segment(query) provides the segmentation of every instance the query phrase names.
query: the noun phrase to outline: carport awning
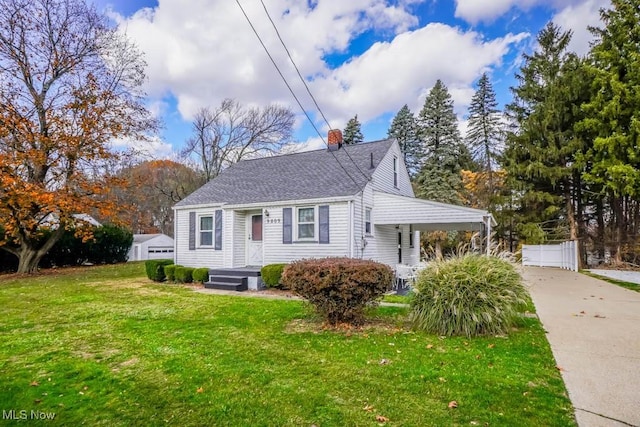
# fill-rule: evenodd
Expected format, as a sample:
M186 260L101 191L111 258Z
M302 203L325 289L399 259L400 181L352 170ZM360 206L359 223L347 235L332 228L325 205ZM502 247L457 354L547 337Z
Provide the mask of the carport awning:
M487 211L442 203L379 192L374 192L374 200L375 212L373 220L374 225L399 225L410 224L417 230L425 231L442 230L479 231L483 229L483 225L491 227L495 225L494 219Z

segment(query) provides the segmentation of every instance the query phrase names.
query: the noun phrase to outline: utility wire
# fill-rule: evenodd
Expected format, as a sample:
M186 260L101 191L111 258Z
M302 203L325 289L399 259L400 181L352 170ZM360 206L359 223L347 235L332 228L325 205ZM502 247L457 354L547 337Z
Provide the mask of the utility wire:
M284 41L263 0L260 0L264 10L276 33L290 61L294 67L308 94L312 100L316 108L317 109L327 125L329 129L332 129L331 125L318 104L307 83L301 73ZM369 181L370 177L364 173L350 155L346 149L345 152L358 171Z
M263 48L283 81L310 123L325 145L330 148L325 140L323 135L318 129L298 98L281 71L253 24L241 4L239 0L235 0ZM359 187L358 183L355 179L342 164L336 156L334 151L328 150L332 154L334 158L350 179Z

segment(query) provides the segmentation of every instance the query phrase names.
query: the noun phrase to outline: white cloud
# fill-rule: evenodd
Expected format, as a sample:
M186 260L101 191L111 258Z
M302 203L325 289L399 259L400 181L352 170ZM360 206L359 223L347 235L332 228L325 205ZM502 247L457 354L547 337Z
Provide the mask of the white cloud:
M588 26L592 26L597 27L601 26L599 10L602 8L608 8L611 4L609 0L587 0L580 4L576 5L569 5L557 13L553 18L554 22L565 30L572 30L573 34L569 49L581 55L587 54L590 44L593 40L593 36L588 30Z
M124 152L130 152L136 157L144 160L153 159L164 159L176 157L175 156L172 145L163 140L158 137L151 137L145 140L118 139L111 141L112 148Z
M556 11L559 15L564 15L560 18L575 24L580 24L580 18L585 18L588 20L582 22L582 27L592 23L594 4L596 12L598 5L603 6L611 2L604 0L489 0L456 0L455 16L475 25L481 22L490 23L496 19L504 15L513 9L518 9L524 11L528 11L536 6L549 7ZM578 25L570 27L577 29Z
M480 22L485 22L489 23L506 13L514 7L517 7L523 10L527 10L533 5L542 2L539 0L456 0L456 5L455 16L464 20L472 24L476 24Z
M457 107L462 108L468 104L474 91L473 84L480 74L501 62L504 55L508 53L511 47L529 36L525 33L510 35L486 42L479 33L463 31L443 24L430 24L423 28L398 35L392 42L376 43L365 53L313 82L312 87L319 96L321 105L325 105L329 115L343 122L357 113L360 120L365 122L386 112L396 112L403 104L416 102L409 107L415 112L421 107L424 96L439 78L447 85Z
M343 127L347 120L357 114L361 122L365 123L386 113L394 113L407 102L415 113L421 108L425 94L439 78L449 87L459 113L467 106L473 93L473 84L480 74L500 65L504 57L530 35L523 33L487 40L479 33L436 23L414 30L419 20L409 12L417 0L401 0L392 5L383 0L366 0L301 2L297 0L273 0L268 3L269 11L298 66L333 127ZM264 105L276 102L298 108L252 31L235 2L218 0L162 0L156 8L141 10L129 18L118 17L121 26L146 54L149 93L154 110L161 113L167 106L159 101L169 93L176 98L178 111L187 121L202 106L217 106L223 98L234 98L244 104ZM316 117L315 108L299 80L259 2L241 0L242 5L276 61L306 108ZM375 43L362 54L337 67L327 61L328 55L348 52L355 37L367 31L383 32L389 41ZM307 145L317 147L311 140Z

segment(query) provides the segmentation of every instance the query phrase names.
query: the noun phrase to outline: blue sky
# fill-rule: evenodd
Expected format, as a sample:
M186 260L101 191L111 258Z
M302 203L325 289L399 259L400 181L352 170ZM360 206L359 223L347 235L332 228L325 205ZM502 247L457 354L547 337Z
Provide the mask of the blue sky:
M583 55L591 38L586 25L598 25L598 9L609 5L608 0L344 0L263 0L317 101L334 128L343 128L348 119L358 114L366 141L384 138L390 122L397 111L406 103L417 115L426 94L438 78L450 89L464 133L466 111L477 80L483 72L489 73L501 105L510 101L509 87L513 85L522 52L529 52L534 47L537 32L550 20L574 32L572 48ZM224 98L233 98L245 105L262 106L275 102L290 106L299 117L295 137L301 147L320 148L323 142L308 123L269 60L235 2L231 0L98 0L97 6L108 11L120 26L145 54L148 78L147 88L149 108L164 121L164 129L148 150L155 157L167 157L178 151L189 136L193 114L201 107L217 107ZM304 90L258 0L239 0L290 83L323 134L328 130Z

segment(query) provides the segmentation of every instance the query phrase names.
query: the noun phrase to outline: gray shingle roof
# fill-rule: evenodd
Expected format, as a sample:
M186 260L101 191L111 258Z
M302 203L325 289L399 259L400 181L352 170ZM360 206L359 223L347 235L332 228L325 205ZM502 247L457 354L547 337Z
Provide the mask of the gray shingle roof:
M327 149L242 161L237 163L178 203L175 207L205 204L242 204L335 197L355 195L363 189L378 165L391 146L394 140L389 139L373 142L344 146L339 150L330 153ZM354 166L353 161L357 164L362 173ZM373 168L371 168L371 157L373 153Z

